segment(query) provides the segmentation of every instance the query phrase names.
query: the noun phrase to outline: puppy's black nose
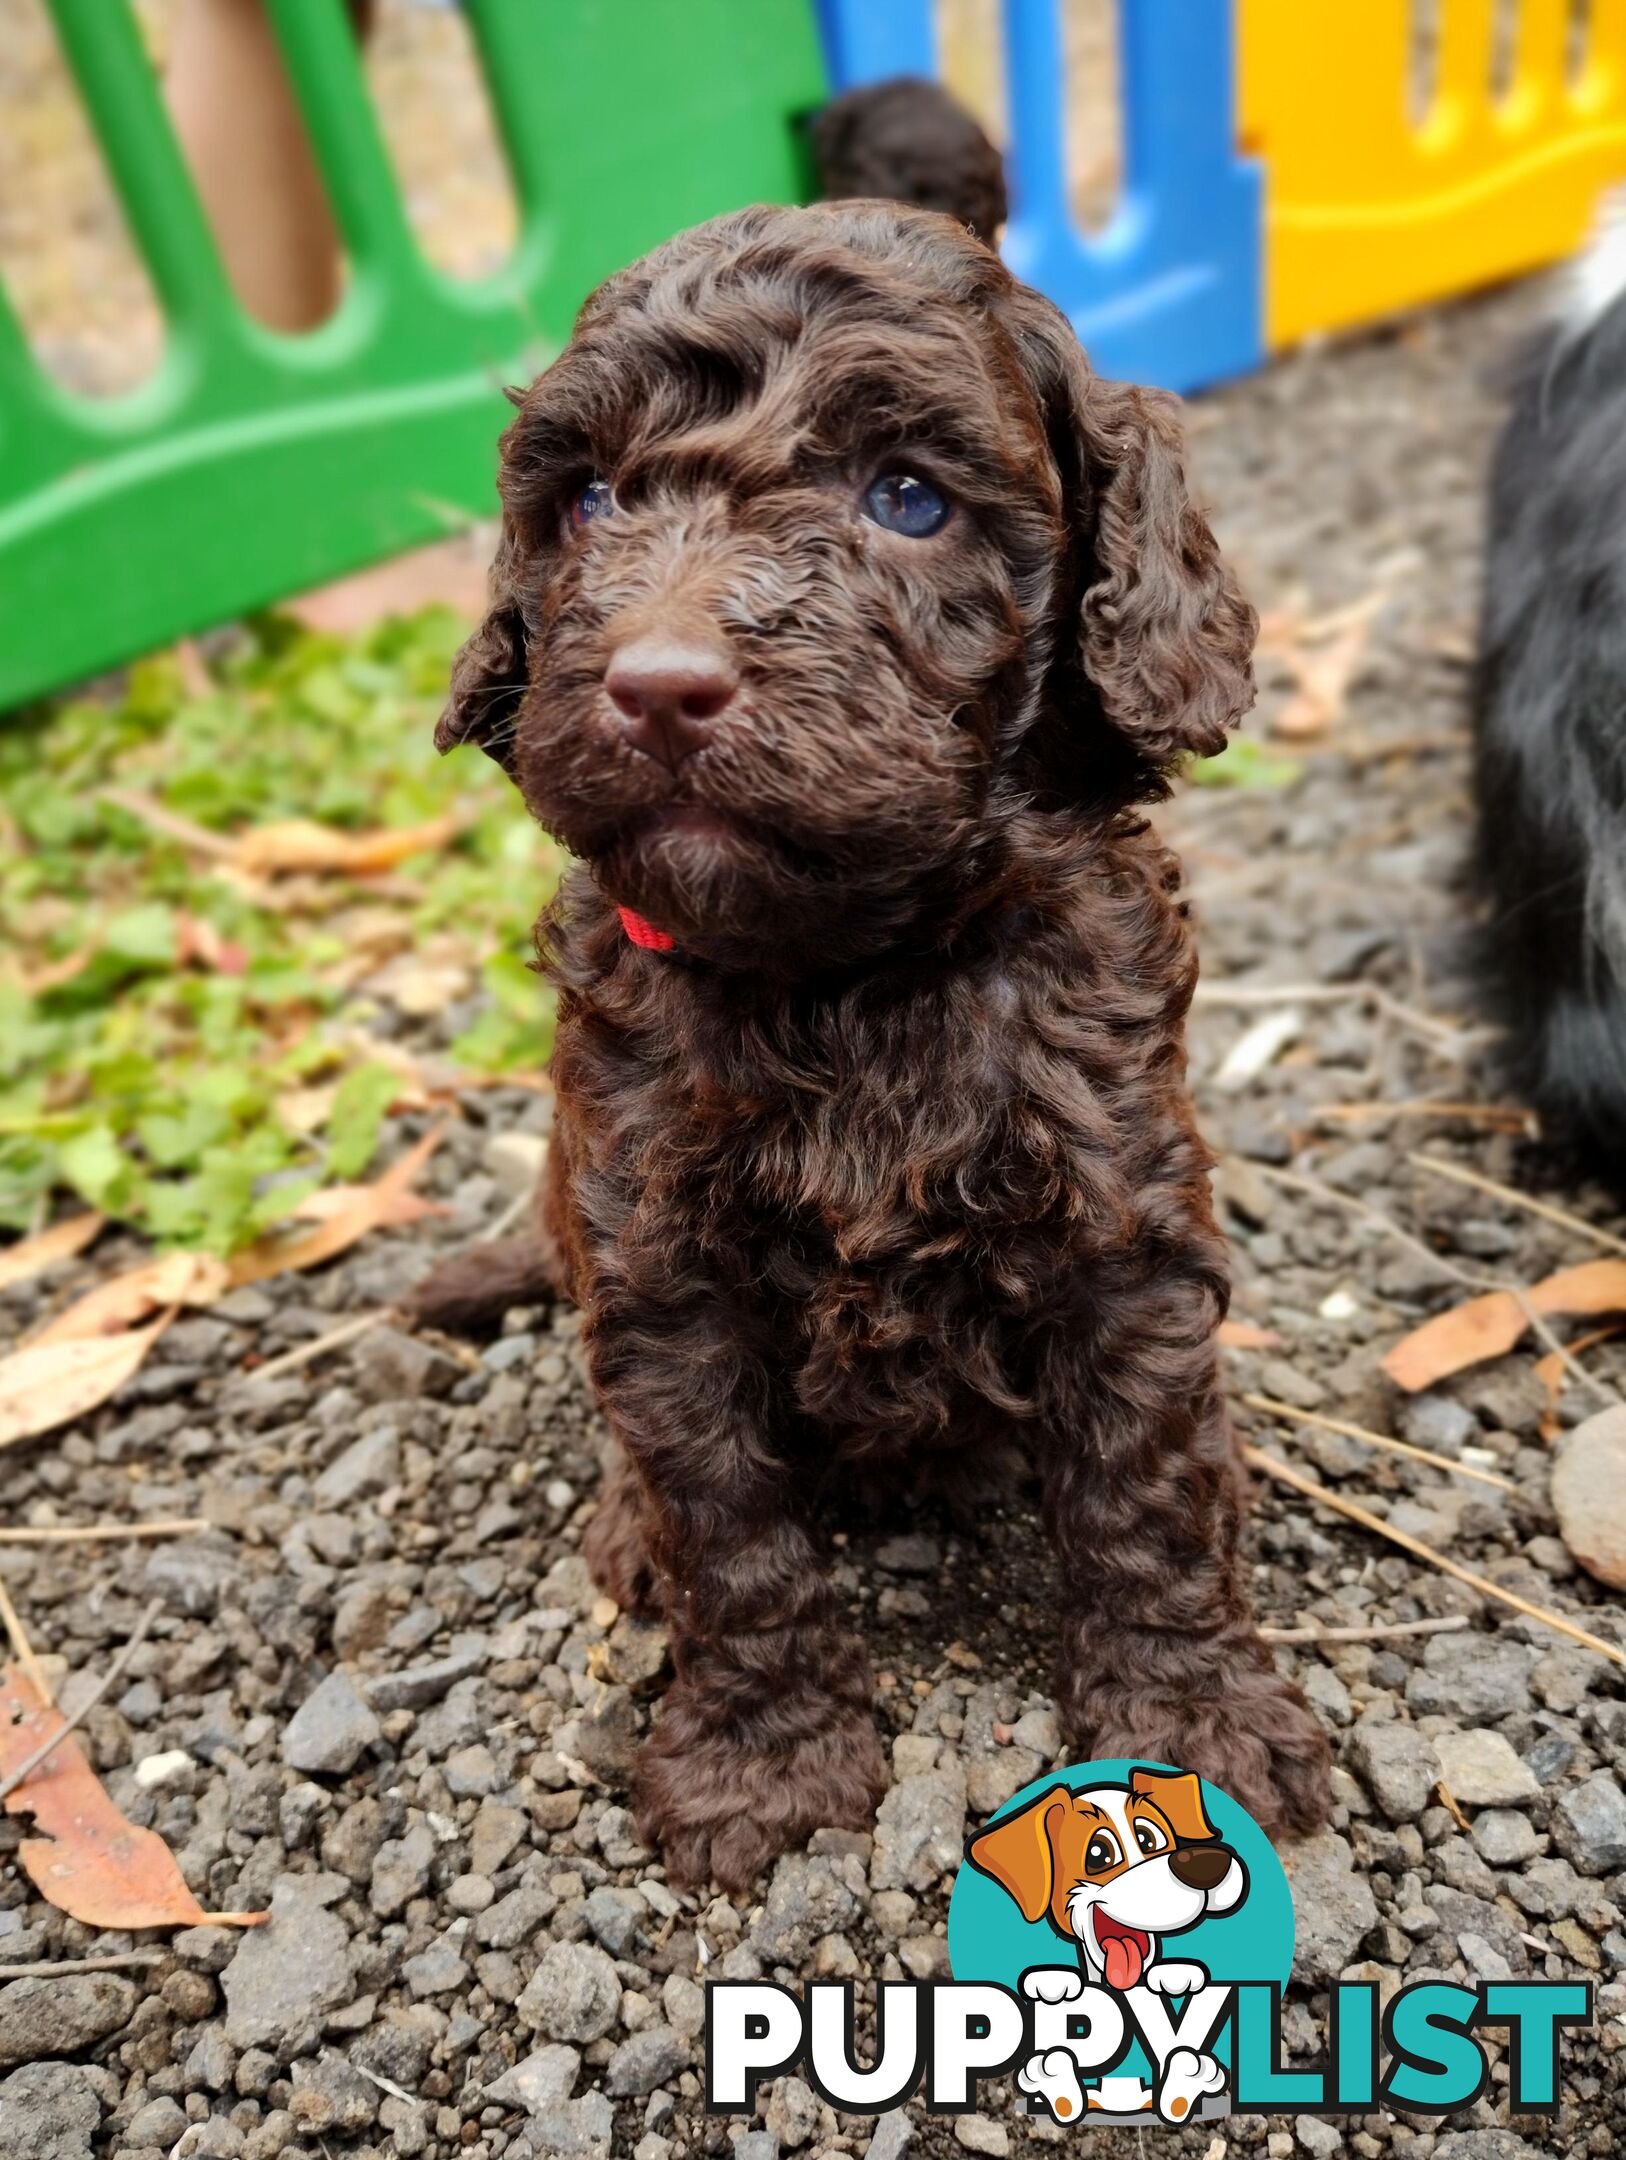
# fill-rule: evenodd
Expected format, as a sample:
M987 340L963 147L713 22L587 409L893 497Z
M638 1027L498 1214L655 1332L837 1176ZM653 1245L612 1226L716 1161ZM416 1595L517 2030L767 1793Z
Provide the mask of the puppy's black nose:
M1230 1866L1232 1857L1228 1848L1218 1844L1207 1844L1178 1850L1169 1858L1170 1871L1183 1886L1203 1892L1211 1891L1222 1881Z
M605 674L605 688L612 702L627 722L627 738L637 749L673 771L710 741L713 721L728 707L738 686L738 674L726 649L706 643L652 636L635 639L615 653Z

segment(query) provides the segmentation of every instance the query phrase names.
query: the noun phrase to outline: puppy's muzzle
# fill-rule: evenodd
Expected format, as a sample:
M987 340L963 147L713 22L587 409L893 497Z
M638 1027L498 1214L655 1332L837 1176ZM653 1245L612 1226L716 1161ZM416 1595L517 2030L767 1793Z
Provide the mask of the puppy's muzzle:
M683 763L711 742L714 722L730 704L738 687L738 674L725 648L700 641L653 634L638 637L615 652L603 678L606 694L625 724L626 738L634 748L675 773Z
M1186 1888L1205 1893L1214 1890L1224 1878L1232 1862L1231 1850L1221 1844L1206 1844L1201 1846L1177 1850L1168 1861L1170 1871L1178 1882Z

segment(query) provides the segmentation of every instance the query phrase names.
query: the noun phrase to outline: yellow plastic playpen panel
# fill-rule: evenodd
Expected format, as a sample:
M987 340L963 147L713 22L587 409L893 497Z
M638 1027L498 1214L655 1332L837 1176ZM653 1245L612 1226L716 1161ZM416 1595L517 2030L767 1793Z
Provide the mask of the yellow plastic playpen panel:
M1265 276L1267 340L1273 347L1524 271L1572 251L1585 238L1601 190L1626 176L1626 0L1434 0L1430 52L1416 0L1239 0L1242 146L1266 160ZM1498 36L1511 32L1507 81L1495 81ZM1418 68L1432 81L1420 114L1413 110Z

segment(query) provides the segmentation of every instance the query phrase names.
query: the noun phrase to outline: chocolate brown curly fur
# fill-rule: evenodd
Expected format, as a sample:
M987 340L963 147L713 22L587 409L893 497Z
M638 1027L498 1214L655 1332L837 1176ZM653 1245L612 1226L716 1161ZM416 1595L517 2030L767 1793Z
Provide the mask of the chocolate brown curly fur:
M1237 1547L1241 1505L1215 1351L1228 1276L1184 1079L1183 1026L1196 968L1173 862L1138 812L1182 752L1213 752L1250 700L1253 620L1186 489L1173 401L1095 378L1064 319L948 218L873 204L743 211L676 238L587 302L571 345L526 394L502 447L505 525L490 616L460 657L441 742L478 741L508 767L538 819L579 857L540 929L559 1008L549 1220L577 1299L593 1381L625 1457L589 1555L616 1597L657 1597L677 1671L638 1776L641 1813L676 1877L740 1884L817 1825L863 1823L884 1783L865 1652L840 1624L811 1498L832 1462L876 1476L1020 1444L1038 1472L1065 1582L1057 1694L1078 1748L1189 1766L1233 1792L1270 1828L1313 1826L1329 1805L1324 1738L1255 1632ZM605 684L617 656L650 639L713 670L693 741L654 755ZM940 533L908 539L862 514L868 483L898 469L925 475L954 505ZM595 476L614 484L615 511L574 530L570 506ZM622 932L618 903L671 933L677 953L642 951Z

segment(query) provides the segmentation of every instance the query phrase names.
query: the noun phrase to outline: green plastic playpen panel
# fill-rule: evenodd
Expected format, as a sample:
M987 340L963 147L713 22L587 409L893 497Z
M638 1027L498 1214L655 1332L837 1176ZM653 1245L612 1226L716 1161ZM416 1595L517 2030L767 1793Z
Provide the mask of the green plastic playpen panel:
M812 10L797 0L464 0L520 207L517 248L497 275L465 282L436 271L414 240L340 0L267 0L351 260L347 294L318 330L290 337L259 326L234 301L126 0L48 0L69 64L167 321L161 366L135 393L98 401L71 396L42 372L0 290L0 708L427 539L495 507L495 440L506 414L500 386L529 377L563 343L580 300L605 275L677 229L750 200L795 200L804 190L797 120L825 94Z

